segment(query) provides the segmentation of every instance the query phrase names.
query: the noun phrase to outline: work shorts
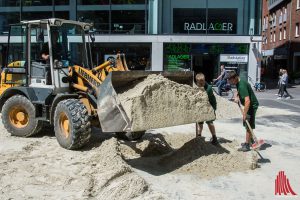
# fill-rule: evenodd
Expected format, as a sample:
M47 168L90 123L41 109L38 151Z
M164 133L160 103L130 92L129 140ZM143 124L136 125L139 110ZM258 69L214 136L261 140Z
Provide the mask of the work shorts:
M205 121L206 124L213 124L214 120L209 120L211 121ZM200 125L204 123L205 122L199 122Z
M249 109L248 113L247 111L247 116L246 118L248 121L252 129L255 129L255 118L257 109ZM243 123L244 127L248 130L248 125L247 127L245 120Z

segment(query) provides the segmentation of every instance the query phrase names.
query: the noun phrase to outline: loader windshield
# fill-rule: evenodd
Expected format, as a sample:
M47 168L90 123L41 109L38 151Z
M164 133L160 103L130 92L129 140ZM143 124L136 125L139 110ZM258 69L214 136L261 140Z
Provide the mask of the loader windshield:
M50 29L51 34L52 54L54 59L62 61L64 67L72 66L77 65L84 67L88 67L87 64L87 57L85 41L85 35L84 31L81 26L74 24L65 23L60 26L54 26Z

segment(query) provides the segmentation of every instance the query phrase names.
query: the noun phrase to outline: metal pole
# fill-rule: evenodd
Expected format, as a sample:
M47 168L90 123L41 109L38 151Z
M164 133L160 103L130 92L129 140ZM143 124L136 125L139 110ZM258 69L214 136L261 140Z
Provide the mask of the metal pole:
M208 25L208 0L206 0L206 26L205 24L206 28L206 34L208 34L208 29L207 31L208 27L207 29Z
M107 33L111 34L111 27L112 29L111 22L111 15L112 9L111 0L109 0L109 6L110 4L109 11L109 32Z
M144 19L145 25L145 29L144 34L147 34L148 32L148 16L147 18L148 12L149 12L147 8L148 2L149 1L145 0L145 21Z
M259 70L258 72L259 68L258 70L259 66L259 60L260 62L259 56L260 58L259 53L259 43L257 40L257 49L256 58L257 62L256 71L256 82L259 83L260 83Z
M55 0L52 0L52 17L55 18Z
M19 0L20 8L20 13L19 20L21 23L22 19L22 13L23 9L22 0Z

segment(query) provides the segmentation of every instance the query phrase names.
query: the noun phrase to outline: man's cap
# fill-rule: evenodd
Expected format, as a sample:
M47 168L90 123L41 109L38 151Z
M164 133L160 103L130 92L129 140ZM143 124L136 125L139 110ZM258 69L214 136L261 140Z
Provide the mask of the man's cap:
M236 77L239 75L234 71L231 71L227 72L227 73L225 77L225 79L231 79Z

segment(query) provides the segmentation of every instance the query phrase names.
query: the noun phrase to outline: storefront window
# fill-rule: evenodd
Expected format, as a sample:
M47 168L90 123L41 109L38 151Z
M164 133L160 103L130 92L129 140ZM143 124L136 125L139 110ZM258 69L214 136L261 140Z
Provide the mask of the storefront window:
M164 33L187 34L226 34L247 35L251 34L260 35L261 19L261 0L246 0L242 1L230 0L191 0L183 2L178 0L174 0L164 4L163 13L163 22L166 22L162 28ZM170 20L170 16L172 16L171 25L167 24Z
M52 5L52 0L47 1L37 0L22 0L22 5L25 6L47 6Z
M124 10L126 11L123 10L119 11L112 11L111 18L111 33L116 34L144 34L145 32L145 11L141 11L129 10L130 11Z
M95 24L94 25L95 31L95 33L100 34L110 33L109 32L109 11L80 11L77 13L78 19L79 19L86 22Z
M111 3L114 4L145 4L145 1L147 0L111 0Z
M207 10L203 8L177 8L173 10L173 32L176 33L200 34L207 34L205 33L214 34L237 34L237 9L209 9ZM208 11L207 20L206 17L206 11Z
M69 5L69 0L55 0L55 5Z
M77 4L80 5L109 5L109 0L77 0Z
M8 34L9 30L9 25L12 24L18 23L20 20L20 14L18 13L12 12L8 12L10 13L0 13L0 22L1 26L0 27L0 34Z
M164 69L168 71L190 71L191 69L191 45L189 44L165 44L164 47Z
M25 6L52 6L52 0L44 1L46 0L22 0L22 5ZM55 0L54 3L56 5L67 5L69 4L69 0Z
M53 17L57 18L64 19L68 20L69 18L69 12L67 11L55 11L54 15L56 15Z
M209 10L208 8L207 27L206 25L207 33L210 34L237 34L237 17L238 9L225 8L221 9L217 8L210 8Z
M186 33L191 34L189 33L205 34L206 32L206 10L204 9L196 9L190 8L184 9L180 8L177 8L173 9L173 33Z
M93 55L94 65L99 65L104 62L108 60L108 58L115 57L117 53L123 53L126 55L126 59L128 67L131 70L150 70L151 64L151 44L144 43L130 44L126 43L122 44L110 43L103 43L101 44L97 43L93 49Z
M18 0L0 0L0 7L15 7L20 6L20 1Z
M26 40L27 42L26 33L26 26L22 25L13 25L15 26L11 26L11 36L13 36L15 41L18 41L18 43L11 42L9 45L8 52L8 61L7 59L8 64L17 61L23 61L23 63L25 63L26 57Z
M52 16L52 12L23 12L22 15L22 20L35 20L44 19L51 18Z
M240 75L242 79L247 79L248 71L248 64L249 44L194 44L172 43L165 43L164 46L164 70L173 71L186 71L193 70L196 74L200 72L205 74L206 78L209 83L214 78L216 78L220 70L220 65L225 63L225 68L232 70L236 70ZM229 56L231 60L227 59L221 59L223 54Z

